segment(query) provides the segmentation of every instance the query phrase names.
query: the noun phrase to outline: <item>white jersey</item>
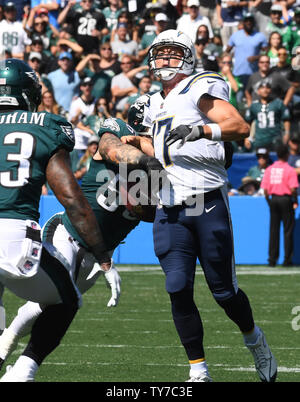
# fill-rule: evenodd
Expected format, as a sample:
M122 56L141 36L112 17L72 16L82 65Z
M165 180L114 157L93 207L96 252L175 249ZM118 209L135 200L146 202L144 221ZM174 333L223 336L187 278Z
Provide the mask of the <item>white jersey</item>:
M177 149L178 141L169 147L165 146L165 140L171 130L180 125L192 125L197 126L212 123L201 111L198 106L199 101L202 95L207 94L229 102L229 87L222 77L218 73L205 71L188 77L184 79L164 97L159 91L151 96L145 108L144 125L152 127L155 156L162 164L167 173L171 188L166 184L163 188L160 195L160 202L164 205L175 205L180 204L192 195L201 194L220 188L227 182L227 173L225 169L225 153L223 141L213 141L204 138L193 142L186 142L181 148Z
M84 102L81 97L77 97L77 98L72 100L68 117L68 119L71 123L71 119L77 115L78 110L81 110L80 122L85 117L87 117L94 113L95 101L88 103ZM90 132L75 127L74 130L75 140L75 144L74 149L85 150L88 144L88 140L91 136Z
M0 23L0 55L6 50L10 50L12 53L12 55L20 53L25 52L25 45L30 45L31 41L27 35L26 31L23 28L22 23L18 21L10 22L6 20L2 20Z

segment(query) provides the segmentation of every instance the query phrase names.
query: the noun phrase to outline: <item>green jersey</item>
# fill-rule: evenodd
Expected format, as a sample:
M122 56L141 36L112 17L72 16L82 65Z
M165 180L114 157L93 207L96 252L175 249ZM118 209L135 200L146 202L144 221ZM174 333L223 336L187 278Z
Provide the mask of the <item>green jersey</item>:
M282 127L282 122L290 119L290 114L288 109L283 103L280 99L276 98L268 104L264 104L259 101L254 101L250 107L250 108L246 110L245 116L245 120L250 123L255 120L255 140L254 144L255 148L260 147L268 147L281 137Z
M289 49L291 53L295 47L300 46L300 25L296 24L296 22L294 21L288 26L289 44Z
M49 160L54 153L62 147L70 151L74 148L74 136L72 126L62 117L45 112L30 112L18 110L0 114L0 217L12 219L31 219L37 221L39 220L39 204L42 186L46 181L46 168Z
M116 11L112 11L110 7L108 6L102 10L102 11L107 23L107 27L110 31L110 33L113 29L117 28L118 20L119 15L127 9L123 8L125 7L117 9Z
M131 216L125 206L120 201L120 197L118 191L119 165L114 164L106 161L99 161L92 159L88 172L84 175L81 186L83 192L94 212L108 248L110 250L114 249L126 237L128 233L138 225L139 220ZM109 118L104 122L99 131L98 136L100 137L105 133L111 133L115 135L119 138L123 136L135 134L134 130L119 118ZM80 237L72 225L65 212L62 217L62 222L70 234L82 245L87 248L86 244Z

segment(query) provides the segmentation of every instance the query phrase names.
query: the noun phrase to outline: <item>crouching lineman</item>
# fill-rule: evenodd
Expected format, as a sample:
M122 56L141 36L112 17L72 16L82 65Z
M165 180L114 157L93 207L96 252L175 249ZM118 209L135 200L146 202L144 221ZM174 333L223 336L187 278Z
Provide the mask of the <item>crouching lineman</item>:
M130 126L119 119L110 118L104 122L99 132L100 139L98 152L94 156L88 171L82 181L81 187L85 196L93 210L105 239L106 246L111 257L114 250L127 235L131 231L137 226L140 221L129 213L125 206L118 203L118 177L119 169L118 164L122 162L131 165L136 165L140 168L149 171L149 166L157 165L161 168L160 164L152 156L146 156L138 149L121 141L122 137L132 136L135 132ZM84 239L66 213L62 213L53 215L43 227L43 241L52 246L59 259L64 259L70 268L75 282L81 293L86 292L95 282L102 272ZM2 364L16 346L19 339L29 333L33 324L42 311L38 303L28 302L19 309L17 317L13 321L9 328L5 329L0 339L0 357ZM112 262L112 269L105 275L112 289L112 296L107 306L116 306L120 295L120 278ZM109 188L111 196L114 192L117 196L109 203L106 191L100 191L101 188ZM129 121L135 128L140 129L135 124L135 117L131 110ZM3 376L1 381L10 381L9 372ZM146 140L146 144L150 142Z
M228 101L228 85L218 73L207 71L193 75L195 60L195 50L191 39L182 32L174 30L166 30L156 37L149 49L149 67L151 72L161 79L163 90L152 95L145 109L144 125L152 126L155 156L166 170L171 186L163 185L153 227L155 252L166 276L166 289L170 297L173 318L177 331L190 363L190 382L207 382L211 380L205 358L203 343L203 327L199 312L193 299L196 261L198 257L210 290L217 303L222 307L227 315L238 327L243 335L246 346L253 355L257 372L261 380L267 382L275 381L277 370L277 364L267 344L266 339L261 329L255 325L248 297L238 286L235 272L232 229L227 194L227 174L225 168L225 156L224 141L237 141L249 136L249 127L237 111Z

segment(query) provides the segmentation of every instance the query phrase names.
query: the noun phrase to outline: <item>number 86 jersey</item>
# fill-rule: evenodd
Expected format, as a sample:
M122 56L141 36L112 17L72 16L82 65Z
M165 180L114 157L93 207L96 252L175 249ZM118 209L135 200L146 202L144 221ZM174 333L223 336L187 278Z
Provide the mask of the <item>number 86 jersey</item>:
M168 188L163 188L160 195L161 203L165 205L173 205L180 204L192 195L204 193L222 187L227 181L227 174L225 168L225 154L223 141L212 141L203 138L194 142L187 142L181 147L177 149L178 141L167 148L165 141L170 131L180 125L192 125L197 126L212 123L197 106L202 95L207 94L223 100L228 101L228 85L218 73L210 72L203 72L186 78L181 81L164 97L159 92L152 95L146 105L143 124L152 128L155 157L161 162L165 169L170 183Z
M74 148L74 136L72 126L62 117L45 112L30 112L18 110L0 114L0 218L17 219L25 220L30 219L38 222L39 218L38 210L42 186L46 180L46 168L49 160L58 148L64 147L68 152Z

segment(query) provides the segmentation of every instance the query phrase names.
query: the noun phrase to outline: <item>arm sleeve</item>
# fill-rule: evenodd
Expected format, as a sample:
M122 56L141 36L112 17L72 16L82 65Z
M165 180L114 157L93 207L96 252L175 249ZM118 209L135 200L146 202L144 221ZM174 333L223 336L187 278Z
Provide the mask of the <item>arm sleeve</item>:
M71 152L73 149L75 144L75 140L74 133L72 126L67 120L57 115L53 115L53 116L50 127L54 130L55 134L56 144L57 148L64 147L67 151Z

